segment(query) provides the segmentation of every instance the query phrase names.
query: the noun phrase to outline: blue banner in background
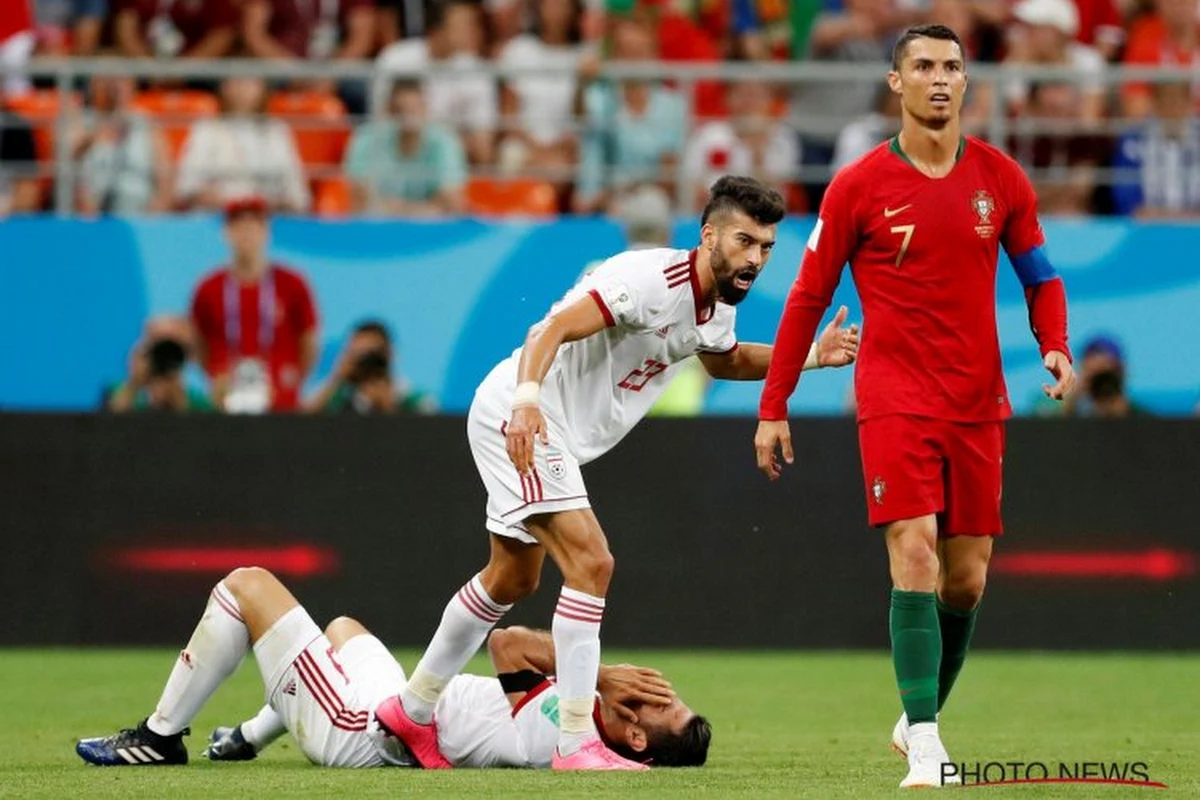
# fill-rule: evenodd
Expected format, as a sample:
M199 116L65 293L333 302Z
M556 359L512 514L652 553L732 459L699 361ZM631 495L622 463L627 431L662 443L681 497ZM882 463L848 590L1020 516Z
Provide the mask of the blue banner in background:
M273 223L272 257L307 274L315 293L321 320L322 355L313 384L331 369L349 328L364 317L383 318L399 339L400 372L415 386L435 394L444 410L465 411L477 383L493 364L520 344L528 327L572 284L586 266L624 248L622 230L605 220L567 220L544 223L322 221L282 218ZM187 312L193 286L226 258L221 221L210 216L137 221L20 219L0 223L0 408L30 410L84 410L96 408L104 387L124 378L128 353L148 315ZM1074 347L1100 331L1116 336L1125 347L1133 398L1158 413L1191 414L1200 391L1200 268L1200 226L1090 221L1046 221L1049 256L1067 282ZM813 220L791 218L782 225L772 262L738 312L739 337L745 341L771 341ZM1028 324L1021 287L1005 261L999 277L999 327L1010 391L1018 412L1029 413L1046 378ZM843 413L850 390L851 370L832 370L806 376L791 408L798 413ZM716 383L705 406L712 413L754 414L757 406L758 384ZM851 308L851 319L862 319L848 270L834 300ZM698 236L696 223L683 223L674 232L677 246L690 247Z

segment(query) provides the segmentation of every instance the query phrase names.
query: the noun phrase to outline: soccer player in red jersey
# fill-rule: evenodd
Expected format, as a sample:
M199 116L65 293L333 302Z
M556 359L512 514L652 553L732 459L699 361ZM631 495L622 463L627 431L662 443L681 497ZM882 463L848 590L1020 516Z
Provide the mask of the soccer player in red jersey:
M962 45L955 33L941 25L911 27L896 44L888 84L903 102L902 131L836 175L824 199L799 274L786 303L762 397L755 444L759 468L772 480L780 476L777 447L788 464L794 461L786 412L814 333L848 261L864 308L863 338L856 376L860 444L870 525L884 528L892 581L890 627L896 679L905 713L893 733L894 746L908 757L909 773L900 786L940 786L942 763L950 763L937 731L937 716L964 662L984 586L994 537L1002 532L1000 502L1005 419L1012 414L1003 376L996 324L995 293L998 247L1003 245L1025 290L1032 329L1054 384L1043 387L1049 396L1060 400L1075 382L1067 340L1067 310L1063 284L1046 257L1033 187L1016 162L995 148L960 131L960 111L967 82Z

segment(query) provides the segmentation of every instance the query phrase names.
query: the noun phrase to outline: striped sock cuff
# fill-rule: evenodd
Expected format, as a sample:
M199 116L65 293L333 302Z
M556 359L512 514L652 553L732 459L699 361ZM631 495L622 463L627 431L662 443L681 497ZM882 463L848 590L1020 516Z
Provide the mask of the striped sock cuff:
M602 620L605 607L605 599L563 586L555 613L565 618L587 623L599 624Z
M489 624L495 624L508 611L512 608L512 604L504 605L495 603L490 597L482 585L479 575L476 575L473 579L463 586L457 594L457 599L472 615Z
M215 586L211 594L211 600L219 608L240 623L245 623L240 611L240 606L234 595L222 581Z

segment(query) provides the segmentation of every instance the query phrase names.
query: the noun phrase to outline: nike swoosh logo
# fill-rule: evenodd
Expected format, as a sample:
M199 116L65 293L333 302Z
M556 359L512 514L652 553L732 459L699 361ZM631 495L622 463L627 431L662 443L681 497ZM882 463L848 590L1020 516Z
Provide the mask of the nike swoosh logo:
M885 208L883 211L885 218L890 218L910 208L912 205L911 203L895 209Z

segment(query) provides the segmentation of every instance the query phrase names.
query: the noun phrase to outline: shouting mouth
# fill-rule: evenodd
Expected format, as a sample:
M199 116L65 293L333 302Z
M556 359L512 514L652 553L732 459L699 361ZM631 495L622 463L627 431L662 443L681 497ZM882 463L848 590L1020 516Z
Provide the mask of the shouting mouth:
M748 291L753 283L757 276L757 272L751 269L747 269L741 271L735 275L732 282L735 287L743 291Z
M950 103L950 95L947 93L938 92L940 93L935 93L930 96L930 101L935 105L944 105Z

